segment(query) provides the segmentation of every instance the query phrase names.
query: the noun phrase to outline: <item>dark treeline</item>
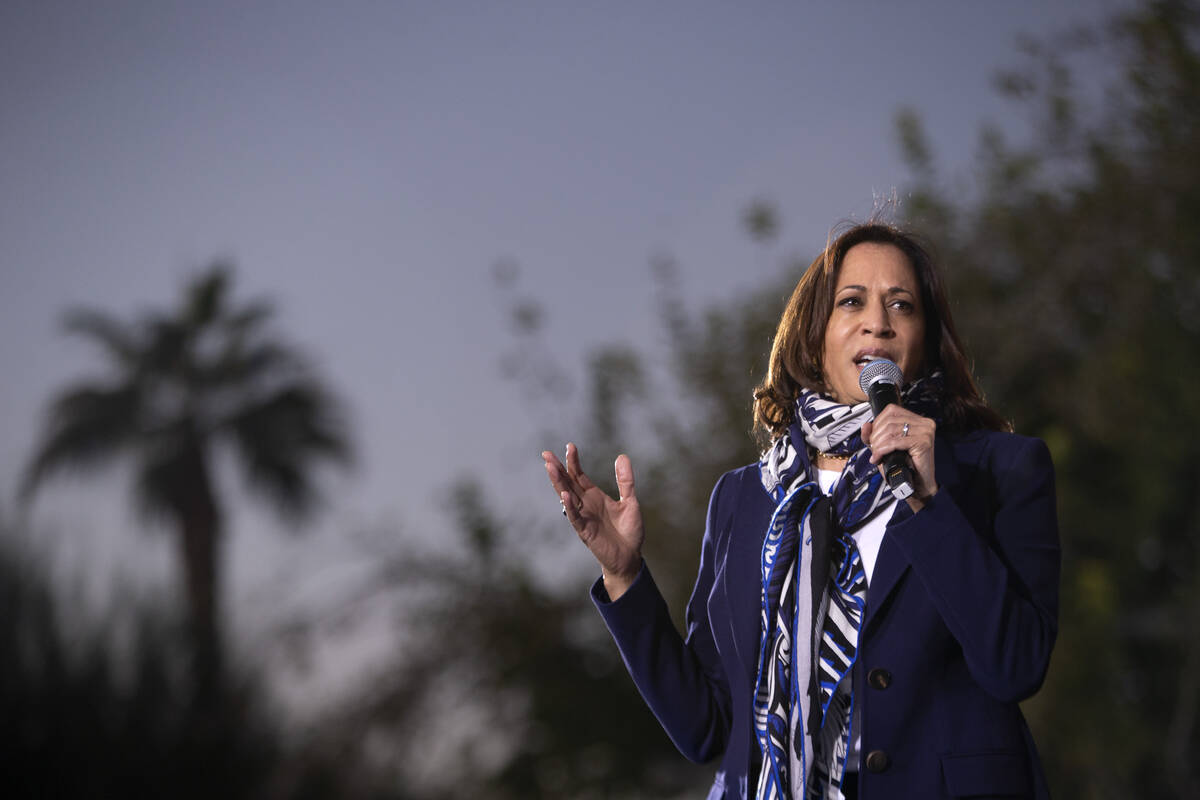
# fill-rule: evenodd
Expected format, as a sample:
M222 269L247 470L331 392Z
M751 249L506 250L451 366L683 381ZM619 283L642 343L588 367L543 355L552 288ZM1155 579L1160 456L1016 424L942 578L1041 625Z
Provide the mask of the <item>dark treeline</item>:
M1016 143L985 127L967 185L941 175L915 112L897 113L898 138L913 173L896 215L929 237L947 270L957 314L989 401L1023 433L1046 439L1056 460L1064 560L1060 636L1045 688L1025 705L1057 798L1191 797L1200 775L1200 442L1188 425L1200 406L1200 87L1200 6L1191 1L1150 3L1094 27L1025 43L1021 65L996 80L1028 127ZM131 607L121 636L107 629L67 638L40 572L9 551L0 564L0 636L10 657L2 661L6 751L19 754L10 782L29 796L131 795L285 797L659 798L703 796L712 769L684 762L640 702L585 592L590 575L554 566L583 563L547 492L547 507L510 513L474 479L465 476L447 493L457 544L434 552L381 536L370 553L376 571L336 615L363 613L368 605L393 601L399 643L394 658L302 735L284 730L271 711L254 665L228 672L219 701L197 708L180 642L188 628ZM633 456L648 534L646 555L676 614L682 610L695 572L708 493L720 472L758 457L750 429L751 390L763 373L771 335L786 296L812 254L803 254L751 291L695 313L682 301L681 270L666 257L655 262L647 289L656 291L666 349L619 342L588 352L581 389L549 355L553 321L509 265L497 271L499 291L512 311L512 346L501 362L540 427L529 453L575 439L593 476L608 477L617 452ZM756 203L744 217L750 238L770 241L787 222L779 210ZM1103 94L1083 94L1074 77L1098 64L1113 81Z
M340 777L322 760L285 753L260 686L252 678L229 675L203 708L194 703L196 682L183 615L160 612L158 606L117 600L107 624L93 626L73 613L49 582L46 565L15 544L21 538L6 526L0 544L0 693L0 747L5 797L22 798L170 797L175 798L296 798L341 796L327 791Z

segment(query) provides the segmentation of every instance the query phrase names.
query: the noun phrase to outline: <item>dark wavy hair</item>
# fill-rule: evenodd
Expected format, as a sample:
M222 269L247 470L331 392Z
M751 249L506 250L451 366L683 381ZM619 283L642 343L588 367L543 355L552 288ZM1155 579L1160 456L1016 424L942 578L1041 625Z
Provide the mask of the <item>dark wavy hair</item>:
M828 393L821 366L826 327L832 311L839 272L847 252L858 243L890 244L903 252L912 265L920 287L925 323L924 364L927 372L940 367L944 373L943 427L956 431L983 429L1011 431L1012 425L987 405L981 391L972 376L969 361L955 328L942 279L928 249L912 234L888 223L872 222L854 225L832 239L800 279L787 304L775 336L765 380L755 389L754 426L761 443L766 444L786 432L794 417L794 403L803 388Z

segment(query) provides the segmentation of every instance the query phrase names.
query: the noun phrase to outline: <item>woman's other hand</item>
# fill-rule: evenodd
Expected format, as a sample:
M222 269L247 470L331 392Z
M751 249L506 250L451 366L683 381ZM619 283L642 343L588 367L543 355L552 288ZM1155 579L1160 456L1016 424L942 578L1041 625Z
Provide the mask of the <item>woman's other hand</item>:
M924 507L925 502L936 493L938 488L935 475L934 443L936 428L934 420L916 414L897 404L890 404L875 419L864 424L862 428L862 439L871 449L870 462L877 465L883 471L882 460L888 453L899 450L907 452L914 469L915 494L907 499L914 513Z
M573 443L567 443L565 467L550 450L542 453L550 483L557 492L568 520L580 538L601 565L605 588L611 600L616 600L631 584L641 568L644 533L642 517L635 493L633 469L629 456L622 454L615 460L615 475L620 499L614 500L593 483L582 470L577 449Z

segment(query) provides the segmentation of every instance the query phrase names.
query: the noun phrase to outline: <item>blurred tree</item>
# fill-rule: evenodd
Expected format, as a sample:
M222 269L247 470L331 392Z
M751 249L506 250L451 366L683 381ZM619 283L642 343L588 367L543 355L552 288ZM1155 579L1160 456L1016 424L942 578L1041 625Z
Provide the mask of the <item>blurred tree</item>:
M152 312L129 324L96 310L77 310L65 315L66 329L101 344L111 372L106 378L81 380L64 388L51 402L41 436L24 475L21 496L27 501L50 474L67 469L96 470L117 455L130 454L135 460L135 495L140 510L150 516L164 517L175 525L185 583L197 699L203 704L217 693L222 664L219 608L221 509L213 472L213 455L218 448L229 444L240 458L248 486L269 500L282 514L295 519L310 511L317 497L311 474L318 459L344 462L350 457L347 437L336 399L312 374L296 350L268 334L265 327L273 310L261 300L235 307L230 296L231 269L219 263L192 280L178 309L170 314Z
M46 579L46 568L5 531L0 543L0 647L6 655L0 662L0 751L4 751L4 794L9 797L212 796L250 797L259 795L275 754L274 744L248 697L235 690L224 693L205 712L206 725L197 725L186 687L190 680L185 662L179 655L177 626L152 605L139 606L119 597L122 612L106 624L76 613L65 620L60 602Z
M747 233L751 238L757 241L770 242L778 236L779 222L777 210L772 203L762 199L758 199L751 202L743 213L742 220Z
M1200 405L1200 102L1200 6L1192 0L1146 3L1101 28L1025 43L1027 66L1001 75L996 84L1033 119L1029 141L1012 146L996 128L983 130L975 200L968 203L938 183L917 115L907 112L899 118L902 142L916 178L908 215L939 244L983 383L996 407L1013 416L1019 431L1041 436L1051 445L1058 473L1064 564L1060 639L1046 688L1028 706L1052 780L1061 795L1093 798L1193 796L1200 770L1200 515L1195 500L1200 489L1200 439L1188 431ZM1103 95L1090 99L1074 78L1080 68L1114 76Z

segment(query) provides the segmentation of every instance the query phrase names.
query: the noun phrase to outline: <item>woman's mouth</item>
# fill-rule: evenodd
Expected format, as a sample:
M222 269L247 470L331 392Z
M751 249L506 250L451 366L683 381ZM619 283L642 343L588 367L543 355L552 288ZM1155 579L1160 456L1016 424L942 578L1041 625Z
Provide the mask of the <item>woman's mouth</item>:
M874 360L881 359L887 359L892 360L890 354L881 352L872 352L868 353L861 353L854 358L854 363L859 372L869 363Z

